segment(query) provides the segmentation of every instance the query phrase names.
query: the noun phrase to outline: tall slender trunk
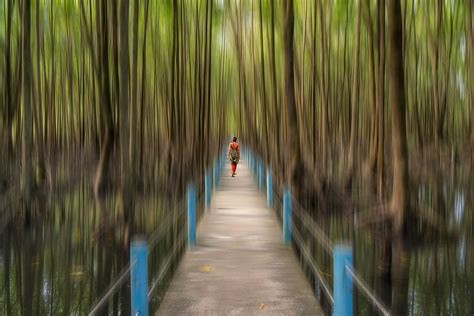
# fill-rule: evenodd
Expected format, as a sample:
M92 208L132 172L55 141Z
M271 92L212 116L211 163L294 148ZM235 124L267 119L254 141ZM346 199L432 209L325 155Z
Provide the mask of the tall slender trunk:
M5 88L4 86L5 94L5 103L4 105L6 109L6 124L5 128L6 132L8 157L10 160L13 156L13 147L12 128L13 112L12 91L11 80L12 82L11 59L11 30L12 24L13 2L12 0L7 0L8 6L7 12L6 35L5 62Z
M96 70L97 77L99 84L100 115L102 124L105 127L103 133L103 139L100 150L100 156L94 180L94 192L97 197L105 191L109 183L109 173L112 151L115 140L115 130L113 116L112 103L110 89L109 62L109 51L108 46L109 40L108 35L107 14L107 1L97 2L96 22L98 25L97 39L98 45L98 58ZM90 49L94 57L96 52L90 41ZM112 5L117 5L116 2L112 2Z
M123 208L124 206L125 221L128 223L130 213L131 201L130 173L129 146L130 142L129 135L129 117L128 113L129 109L129 29L129 0L121 0L120 5L120 20L119 29L120 51L120 93L119 97L120 109L120 136L121 170L121 183L122 197L124 200Z
M129 153L131 173L130 176L133 178L129 180L133 183L136 179L135 178L137 165L138 161L135 159L136 153L137 130L138 118L137 116L138 112L138 103L137 94L138 82L137 78L138 70L138 40L139 34L138 30L139 8L139 1L135 0L133 3L133 10L132 33L133 37L132 48L132 68L131 79L130 114L130 134Z
M467 23L466 28L467 40L469 64L469 79L470 85L469 89L470 93L469 95L471 114L471 140L474 141L474 41L472 15L472 0L467 0Z
M378 140L377 108L377 79L375 55L376 41L374 40L373 23L371 12L370 2L366 2L366 19L368 40L369 60L369 66L370 68L369 73L370 83L368 88L369 90L369 101L371 109L370 136L369 161L369 165L371 176L371 186L376 190L376 183L375 181L377 156Z
M328 155L328 104L327 88L329 84L327 75L328 69L329 64L327 60L327 46L326 39L327 35L326 32L325 11L323 8L322 0L317 1L319 11L319 15L321 38L321 65L320 88L321 110L320 123L320 135L321 143L320 141L321 151L321 170L326 170L328 165L327 161ZM327 177L327 171L324 171L325 174L324 177Z
M351 187L353 177L355 161L355 145L357 137L357 111L359 100L359 85L360 77L359 73L360 63L360 37L361 15L361 6L362 0L358 0L357 6L356 23L356 38L354 58L354 65L353 78L352 89L351 112L351 121L348 166L346 182L346 186L347 188Z
M377 163L376 161L377 194L379 201L383 201L384 187L384 158L385 136L385 126L384 122L385 112L385 56L385 0L377 0L377 12L378 60L376 65L377 81L378 82L377 89L377 95L376 110L378 130Z
M288 138L290 151L292 154L290 159L289 172L287 172L287 182L291 184L295 189L300 182L302 175L301 164L301 156L299 142L299 132L298 121L295 98L294 83L294 5L293 0L286 0L283 2L284 20L284 30L283 35L285 59L284 68L285 80L285 94L288 123Z
M405 224L407 209L409 204L408 191L408 154L406 128L405 90L404 77L403 46L402 22L400 0L389 0L388 15L388 34L389 56L389 90L392 120L392 146L393 168L393 181L391 205L390 205L393 218L393 230L396 235L400 235L403 231Z
M262 111L263 123L262 121L263 127L263 137L265 146L269 146L268 128L268 124L267 120L268 114L268 107L267 98L265 68L264 50L263 39L263 25L262 0L260 0L259 5L260 35L261 71L262 85L261 89L262 101ZM264 155L264 159L267 160L268 158L268 147L263 147Z
M435 142L437 145L442 138L442 121L443 117L441 113L441 96L442 90L441 92L440 50L442 42L442 33L441 31L443 18L443 0L436 0L435 3L436 22L435 27L435 34L431 34L432 39L433 43L432 44L431 57L432 77L434 81L432 85L432 94L434 111L435 121L434 119L433 131Z
M275 143L277 147L278 153L281 147L280 138L280 119L281 112L278 100L278 85L276 77L276 70L275 33L275 14L274 1L270 1L270 6L271 30L270 34L271 52L271 71L272 81L273 101L275 112ZM275 155L274 159L275 159L276 166L280 166L279 155Z
M144 33L142 53L142 78L141 82L142 86L140 106L140 135L139 140L140 138L139 153L139 158L138 175L141 180L143 176L144 147L144 119L145 118L144 114L145 108L144 109L145 100L146 78L146 52L148 23L149 5L150 0L145 0L145 9L144 13L145 17L144 26Z
M46 180L49 186L53 185L52 184L52 180L50 168L44 144L43 114L43 103L41 77L41 48L43 44L43 35L41 27L40 18L40 1L36 1L36 44L37 48L36 57L37 91L37 104L35 113L37 113L36 126L37 133L36 134L38 145L38 156L39 160L38 162L41 180Z
M23 83L22 87L23 99L23 106L22 145L22 191L25 204L25 208L29 208L29 204L31 200L32 184L33 179L32 156L33 135L32 128L33 122L32 115L31 92L31 73L30 36L31 32L30 28L31 24L31 0L24 0L23 5L22 19L23 35L22 57L23 61ZM27 218L29 218L29 212L27 209Z

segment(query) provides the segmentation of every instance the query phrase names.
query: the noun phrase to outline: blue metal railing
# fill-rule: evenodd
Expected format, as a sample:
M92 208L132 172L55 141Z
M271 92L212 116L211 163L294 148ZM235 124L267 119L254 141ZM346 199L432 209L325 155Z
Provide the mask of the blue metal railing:
M130 279L131 291L131 309L132 315L149 315L149 310L148 306L152 294L158 287L168 272L174 260L183 248L187 236L187 243L190 250L196 245L197 208L196 209L197 200L195 184L191 181L188 185L187 190L186 199L178 203L178 214L169 213L147 240L144 236L138 236L134 237L130 245L130 262L122 271L101 297L91 309L88 315L94 315L102 309L110 299L126 281ZM163 262L158 272L152 281L150 288L148 285L148 255L158 242L164 238L174 222L185 214L184 209L184 201L186 201L186 230L181 230L178 236L174 242L171 250ZM214 162L212 173L212 187L216 190L219 180L220 172L224 165L224 151L222 149ZM204 178L204 198L205 208L209 208L212 194L210 179L210 171L206 168Z
M288 186L283 186L283 197L279 202L283 203L281 215L283 234L283 243L290 246L293 239L301 254L308 264L323 292L333 307L333 315L353 315L353 283L358 289L377 310L381 315L389 316L390 312L363 279L353 266L352 261L353 252L352 247L344 243L334 245L321 228L317 224L298 203L292 196ZM323 276L323 272L319 268L316 263L292 218L298 219L301 224L312 236L317 241L333 260L333 291ZM264 183L263 168L264 168L262 159L248 150L244 150L244 156L252 172L261 192ZM273 188L272 174L271 169L268 165L266 168L266 193L268 206L272 208L274 204L274 199L279 197L278 191Z

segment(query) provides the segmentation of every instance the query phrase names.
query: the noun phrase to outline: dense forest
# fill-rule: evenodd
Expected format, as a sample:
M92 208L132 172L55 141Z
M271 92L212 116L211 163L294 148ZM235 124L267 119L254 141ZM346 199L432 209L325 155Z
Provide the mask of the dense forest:
M272 169L277 189L288 183L297 200L315 215L326 217L337 211L348 216L357 211L369 236L377 236L376 252L381 262L381 275L390 274L393 257L396 269L407 269L405 239L409 236L452 236L455 232L445 227L449 216L446 188L452 179L458 179L466 189L466 204L472 205L472 147L474 140L474 43L471 0L283 0L165 0L107 1L85 0L4 0L0 7L0 231L11 224L29 225L44 212L44 204L54 196L60 198L80 186L98 201L119 193L120 214L127 222L139 204L136 197L151 194L156 190L167 196L183 197L188 181L192 180L202 187L204 172L212 167L217 154L224 148L230 136L236 135L244 148L252 149ZM423 185L434 189L429 193L436 206L424 204ZM395 314L407 314L405 307L392 302ZM472 222L472 213L466 212L463 221ZM408 289L408 280L402 280L397 286ZM472 273L472 252L468 256Z

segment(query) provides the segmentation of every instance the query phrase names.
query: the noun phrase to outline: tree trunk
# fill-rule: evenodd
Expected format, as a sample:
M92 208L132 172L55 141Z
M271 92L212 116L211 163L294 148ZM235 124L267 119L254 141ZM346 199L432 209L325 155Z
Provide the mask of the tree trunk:
M435 9L436 15L435 19L436 23L435 25L436 27L435 34L431 34L433 43L432 46L431 56L432 76L434 82L432 85L432 92L434 111L435 119L433 127L434 128L433 132L434 134L435 144L437 145L442 138L442 134L443 118L441 107L441 99L442 89L440 81L440 50L442 42L442 34L441 30L442 26L443 8L443 0L435 0Z
M25 0L23 4L23 13L22 17L23 27L23 45L22 49L23 67L23 83L22 87L23 99L23 105L22 146L22 191L26 209L29 208L29 204L31 200L32 183L33 179L32 156L33 135L32 131L33 123L32 116L31 93L31 63L30 48L31 4L31 0Z
M129 143L130 145L129 132L129 118L128 114L129 106L129 36L128 32L129 18L129 0L121 0L120 5L120 14L119 36L120 44L120 93L119 97L120 109L120 132L121 166L121 186L125 219L127 223L131 205L130 182Z
M138 108L137 90L138 84L137 76L138 70L138 41L139 33L138 29L139 7L139 1L135 0L133 3L133 10L132 33L133 37L132 50L132 61L131 86L130 109L130 151L129 155L130 159L131 177L133 178L129 180L133 183L135 180L135 176L137 167L136 150L137 132L137 128L138 118L137 120Z
M290 154L289 167L286 177L288 183L292 185L293 189L296 189L302 177L301 163L301 156L299 142L299 131L297 114L295 101L294 80L294 5L293 0L286 0L283 2L284 12L284 30L283 34L285 61L284 66L285 88L285 94L288 122L288 134L287 134L289 145Z
M10 160L13 156L13 149L12 128L13 110L12 93L11 81L12 83L11 62L11 30L12 24L13 0L7 0L8 2L7 16L6 31L6 38L5 61L5 88L5 98L6 118L6 126L5 126L7 142L7 156Z
M51 189L52 183L52 179L50 167L49 162L47 158L46 149L44 145L43 113L42 91L41 78L41 64L40 60L41 54L41 48L43 44L43 32L40 26L40 3L39 0L36 4L36 34L37 42L36 44L37 48L36 61L37 83L37 104L35 113L37 113L36 125L38 148L38 155L39 161L38 161L40 177L40 181L46 180Z
M474 40L472 18L472 0L467 0L467 21L466 30L468 51L469 65L469 79L470 85L469 89L470 93L469 95L471 112L471 139L474 143Z
M359 78L360 58L360 36L361 14L361 6L362 0L358 0L357 6L356 23L356 40L354 56L354 67L352 89L351 112L351 119L350 138L347 176L346 181L346 188L350 188L352 184L352 180L354 171L355 159L355 146L357 135L357 111L359 100L359 84L360 76Z
M280 137L280 113L281 115L278 99L278 87L276 75L276 70L275 33L275 16L274 1L270 1L271 29L270 33L271 53L271 70L273 93L273 103L275 111L275 134L275 143L277 147L277 151L281 148ZM274 155L275 165L280 167L280 162L281 160L280 155Z
M408 194L408 154L406 128L405 92L404 79L403 44L402 22L400 0L389 0L388 15L388 29L389 61L389 88L392 122L392 147L393 169L393 181L391 205L391 210L393 217L393 230L396 235L401 234L404 228L409 201Z
M144 112L146 80L146 51L148 23L149 1L151 0L145 0L145 9L144 13L145 17L144 28L144 33L142 53L142 79L141 81L142 85L140 107L140 137L139 154L138 161L139 159L138 172L139 178L143 180L143 172L144 150Z
M385 112L385 56L385 0L378 0L377 5L377 11L378 49L377 76L377 80L378 84L377 89L377 95L376 110L378 130L377 163L376 161L377 194L379 201L383 201L384 187L384 159L385 137L385 126L384 122Z
M108 26L106 21L107 17L107 1L97 2L97 24L99 25L97 34L98 50L98 61L100 65L96 67L96 72L100 87L99 92L101 121L105 127L103 134L103 141L101 145L99 162L94 179L94 192L97 197L104 192L109 182L109 168L113 146L115 139L115 129L113 119L112 107L110 91L109 63L108 54L109 56L108 41ZM95 56L94 48L91 42L89 44L93 56ZM114 1L112 5L117 5Z
M268 161L268 157L269 153L268 152L269 148L268 147L269 143L267 118L268 116L268 108L266 87L265 64L264 56L263 35L263 18L262 0L259 0L259 8L260 36L260 44L261 48L260 52L261 62L261 74L262 82L261 86L262 98L261 102L262 110L262 114L263 122L262 122L264 146L263 151L264 152L263 156L266 161Z

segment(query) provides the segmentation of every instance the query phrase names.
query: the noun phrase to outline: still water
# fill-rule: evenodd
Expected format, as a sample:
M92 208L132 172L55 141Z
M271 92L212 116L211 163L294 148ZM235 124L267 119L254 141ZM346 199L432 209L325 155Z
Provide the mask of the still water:
M41 203L36 208L37 217L28 228L11 222L0 235L0 315L86 315L129 262L129 240L134 234L141 233L151 236L169 214L173 215L173 224L162 232L163 237L150 252L149 279L158 273L183 229L184 222L180 211L184 207L182 199L157 192L144 194L135 198L133 215L127 219L122 212L120 195L114 194L101 201L95 200L84 184L79 189ZM392 253L395 258L391 282L380 276L382 235L375 225L364 223L368 213L356 209L356 217L350 212L312 212L310 215L333 242L345 241L352 245L354 252L354 265L385 306L393 311L406 310L408 315L474 315L474 224L471 179L460 174L452 179L438 179L412 185L413 204L423 220L414 221L411 234L405 243L405 251ZM129 282L125 281L98 314L128 315L130 310ZM332 260L309 232L301 229L303 237L328 283L332 287ZM359 290L354 293L354 309L357 315L372 315L377 313ZM152 311L158 305L178 260L172 262L171 268L152 296ZM310 282L314 282L316 295L329 314L331 307L311 273L307 272ZM301 259L303 267L308 271L305 261Z
M411 183L413 217L405 240L400 244L393 240L386 241L383 237L383 221L377 213L368 206L362 210L355 207L355 214L346 210L338 212L314 211L310 215L334 244L341 243L350 245L354 250L354 265L375 295L393 315L474 315L474 203L472 191L472 179L458 170L450 179L432 177L421 183ZM332 290L332 258L311 233L295 220L296 225L328 285ZM360 290L356 288L353 298L355 315L375 315L380 314ZM315 291L327 313L331 314L331 306L321 286L310 270L307 260L299 258L310 281L315 283ZM382 273L383 267L384 246L392 248L392 267L388 277ZM318 208L313 205L305 208Z
M160 233L161 237L149 253L149 273L150 279L158 273L160 267L169 254L182 228L183 220L177 218L183 205L182 199L167 196L158 192L135 197L133 215L127 219L122 212L120 195L114 194L101 201L95 200L85 185L81 188L66 194L61 199L53 197L47 201L42 201L36 210L37 216L29 227L10 223L1 235L0 256L0 315L86 315L92 307L127 266L129 259L129 240L136 234L144 234L148 236L156 236L159 225L164 219L172 217L171 224ZM130 286L128 277L125 282L100 310L98 314L117 314L128 315L130 311ZM171 275L177 260L173 260L164 278L158 285L153 294L152 306L156 306Z

